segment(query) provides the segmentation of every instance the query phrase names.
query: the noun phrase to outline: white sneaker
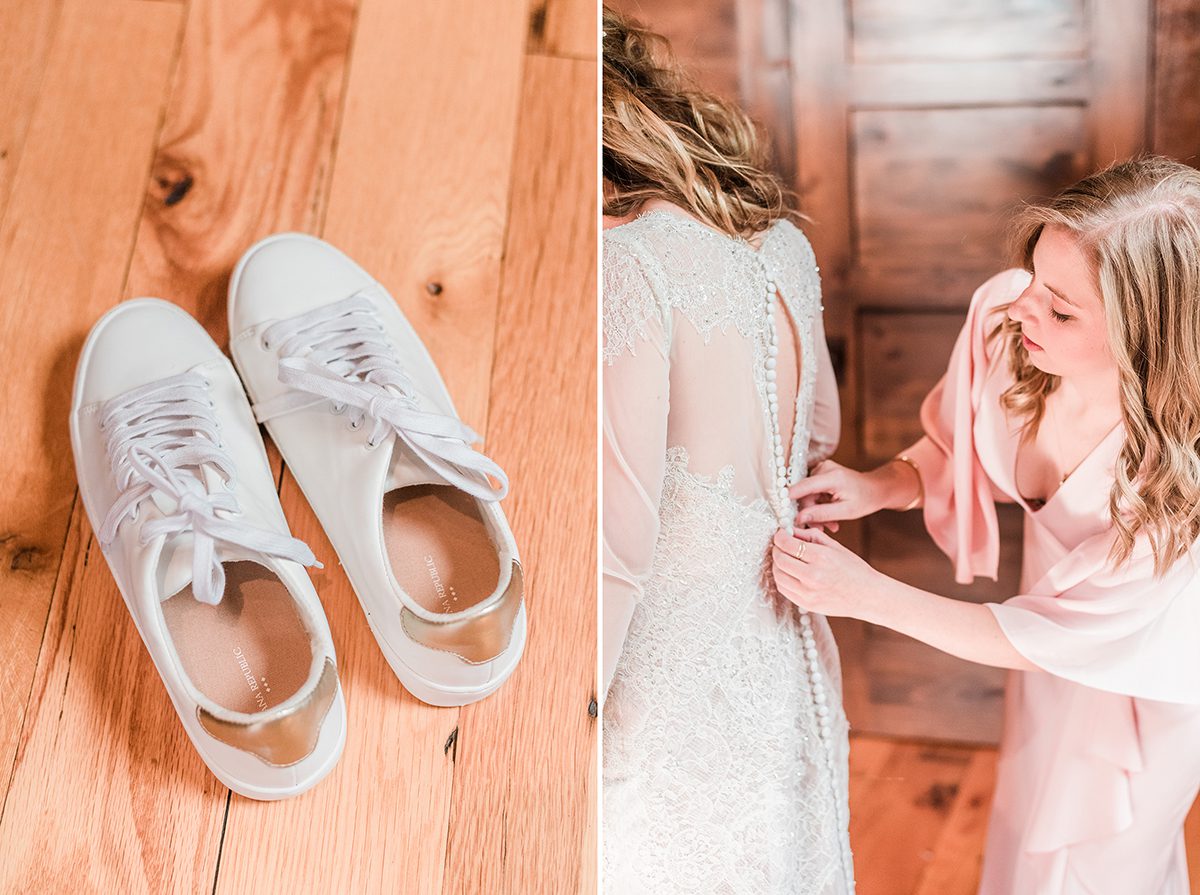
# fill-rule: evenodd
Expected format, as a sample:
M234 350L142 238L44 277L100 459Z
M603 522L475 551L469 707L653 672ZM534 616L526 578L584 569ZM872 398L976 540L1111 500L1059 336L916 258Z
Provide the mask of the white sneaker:
M498 501L508 490L503 470L469 446L478 436L461 422L431 357L389 294L353 261L325 242L307 235L284 233L260 241L243 256L232 276L228 303L232 355L255 407L323 526L346 571L384 655L402 683L417 698L434 705L462 705L490 695L513 672L527 638L521 568L514 540Z
M328 624L304 565L317 564L306 544L290 536L256 423L234 369L203 328L183 310L156 298L123 302L97 322L84 345L76 373L70 427L80 492L88 517L122 595L186 731L205 763L223 784L246 797L269 800L291 797L318 783L338 762L345 740L345 711Z

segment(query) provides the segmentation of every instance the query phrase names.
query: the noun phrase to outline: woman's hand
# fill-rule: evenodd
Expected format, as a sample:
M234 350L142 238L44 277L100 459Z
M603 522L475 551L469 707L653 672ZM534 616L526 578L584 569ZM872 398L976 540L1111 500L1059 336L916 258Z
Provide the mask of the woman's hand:
M919 475L910 463L894 459L869 472L856 471L830 460L817 464L810 476L789 488L789 496L798 501L799 508L793 523L798 526L821 525L827 527L829 522L861 518L883 509L907 509L923 492Z
M775 533L772 553L773 571L777 588L783 595L803 609L829 616L863 617L868 604L890 579L874 569L850 550L819 529L796 530L794 537L782 529Z
M789 496L798 501L798 510L795 525L814 525L859 518L872 514L883 507L881 495L872 474L855 471L832 460L826 460L816 466L810 475L789 488Z

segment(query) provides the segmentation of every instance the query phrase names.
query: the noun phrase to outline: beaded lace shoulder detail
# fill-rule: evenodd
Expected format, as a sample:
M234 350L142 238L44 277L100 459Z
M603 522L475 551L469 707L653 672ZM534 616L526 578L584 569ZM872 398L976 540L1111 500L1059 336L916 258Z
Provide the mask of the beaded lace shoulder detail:
M798 326L809 324L820 306L820 288L812 249L802 232L786 220L777 221L765 234L760 249L670 212L652 211L604 233L603 270L603 357L608 364L624 352L635 352L638 339L647 337L646 323L656 314L669 334L671 310L679 311L708 342L714 333L734 331L749 339L759 334L763 324L760 302L763 263L780 287L784 300Z

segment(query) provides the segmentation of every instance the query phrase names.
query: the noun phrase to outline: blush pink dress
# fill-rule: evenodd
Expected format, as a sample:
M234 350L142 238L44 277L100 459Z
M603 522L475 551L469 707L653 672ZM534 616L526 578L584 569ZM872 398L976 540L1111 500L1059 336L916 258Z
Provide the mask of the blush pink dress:
M924 519L931 536L953 562L957 581L968 584L975 576L996 577L999 545L995 501L1015 502L1025 510L1023 561L1019 595L989 607L1015 648L1042 670L1010 673L997 783L982 874L980 895L1185 895L1189 892L1182 828L1200 783L1200 587L1194 553L1175 563L1163 578L1155 580L1148 541L1139 538L1131 562L1114 571L1106 561L1113 538L1108 508L1114 466L1123 443L1124 425L1114 428L1039 510L1031 509L1014 484L1020 421L1009 420L998 399L1013 378L999 338L986 345L985 338L1029 281L1029 274L1015 270L996 275L976 291L944 377L923 402L921 416L926 435L908 452L920 465L926 496Z

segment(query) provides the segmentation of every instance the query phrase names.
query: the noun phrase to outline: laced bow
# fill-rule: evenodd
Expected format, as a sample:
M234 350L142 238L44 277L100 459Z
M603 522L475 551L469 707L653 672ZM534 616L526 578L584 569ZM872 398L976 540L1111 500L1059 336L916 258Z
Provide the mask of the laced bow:
M469 446L480 438L469 426L453 416L421 410L416 386L404 370L368 298L357 295L269 325L262 334L263 346L279 355L278 377L290 390L254 407L259 422L329 401L335 413L347 412L352 428L359 428L365 420L373 424L366 444L373 449L392 433L412 452L445 479L470 494L484 500L501 500L508 492L508 477L494 461ZM498 487L491 486L489 476L500 482Z
M174 511L143 523L138 542L144 546L157 537L187 533L192 535L193 594L198 601L215 605L222 599L226 576L215 550L217 541L309 566L321 567L306 544L298 539L249 524L236 516L240 508L232 491L209 492L200 468L208 464L229 489L236 479L233 460L221 445L219 428L208 393L209 381L200 373L191 371L133 389L103 404L100 425L106 436L106 450L119 492L97 535L102 545L110 545L125 518L138 519L140 503L158 493L174 504Z

